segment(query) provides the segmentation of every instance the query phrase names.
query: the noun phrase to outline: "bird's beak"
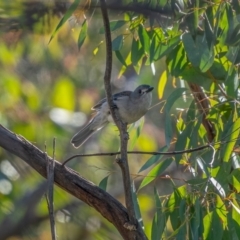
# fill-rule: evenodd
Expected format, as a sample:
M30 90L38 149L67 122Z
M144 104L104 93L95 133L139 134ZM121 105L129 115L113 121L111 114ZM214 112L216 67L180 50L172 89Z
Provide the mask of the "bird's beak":
M155 87L149 87L146 91L147 93L152 91L154 88Z

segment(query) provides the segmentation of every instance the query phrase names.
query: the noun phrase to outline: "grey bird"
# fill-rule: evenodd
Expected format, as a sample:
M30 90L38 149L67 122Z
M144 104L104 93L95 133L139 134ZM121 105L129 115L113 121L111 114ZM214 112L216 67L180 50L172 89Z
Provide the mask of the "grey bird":
M144 84L139 86L133 91L125 91L117 93L112 96L114 104L118 110L122 121L127 124L133 123L140 119L146 113L150 106L152 101L152 93L153 87ZM89 137L97 131L101 129L109 123L113 121L106 98L104 98L97 103L91 110L95 110L95 114L88 124L84 127L76 134L75 134L71 140L71 142L75 148L80 147L83 143L89 139Z

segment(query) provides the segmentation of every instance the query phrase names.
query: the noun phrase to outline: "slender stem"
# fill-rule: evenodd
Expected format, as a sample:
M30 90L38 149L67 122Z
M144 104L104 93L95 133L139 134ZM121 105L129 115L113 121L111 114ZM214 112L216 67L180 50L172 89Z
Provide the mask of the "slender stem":
M157 155L176 155L181 154L194 152L202 150L210 147L214 145L215 144L207 144L198 147L184 150L179 151L163 152L159 152L155 151L151 152L139 151L128 151L127 154L140 154ZM62 165L64 165L71 160L77 157L84 157L101 156L111 156L118 155L122 152L110 152L108 153L101 153L83 154L78 154L71 157L64 161ZM218 144L220 143L215 143Z
M121 120L118 112L116 108L114 108L114 104L112 98L111 86L110 82L111 78L112 62L112 46L110 26L109 21L106 2L105 0L100 0L100 4L101 8L105 32L106 46L106 66L104 78L104 82L107 100L110 107L110 111L113 119L120 132L121 144L121 158L117 162L122 170L122 174L124 186L125 196L125 200L128 213L130 222L127 228L133 230L138 228L139 231L142 231L137 223L135 215L134 207L131 190L131 181L129 169L128 165L127 152L128 135L127 130L127 126Z

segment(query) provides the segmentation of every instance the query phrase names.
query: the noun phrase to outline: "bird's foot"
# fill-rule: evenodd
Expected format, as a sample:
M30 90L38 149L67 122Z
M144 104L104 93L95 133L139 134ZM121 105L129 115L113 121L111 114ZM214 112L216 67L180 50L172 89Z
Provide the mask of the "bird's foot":
M124 134L124 138L125 140L129 140L129 133L127 132L125 133Z
M111 107L111 109L118 109L118 106L115 104L114 103Z

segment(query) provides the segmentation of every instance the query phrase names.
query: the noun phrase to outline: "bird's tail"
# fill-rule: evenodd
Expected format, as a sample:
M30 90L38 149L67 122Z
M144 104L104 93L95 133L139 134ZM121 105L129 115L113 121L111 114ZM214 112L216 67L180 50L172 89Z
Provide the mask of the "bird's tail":
M90 137L96 130L92 130L91 127L91 123L87 125L76 134L75 134L71 140L71 142L75 148L76 148L80 147L83 143L89 139Z

